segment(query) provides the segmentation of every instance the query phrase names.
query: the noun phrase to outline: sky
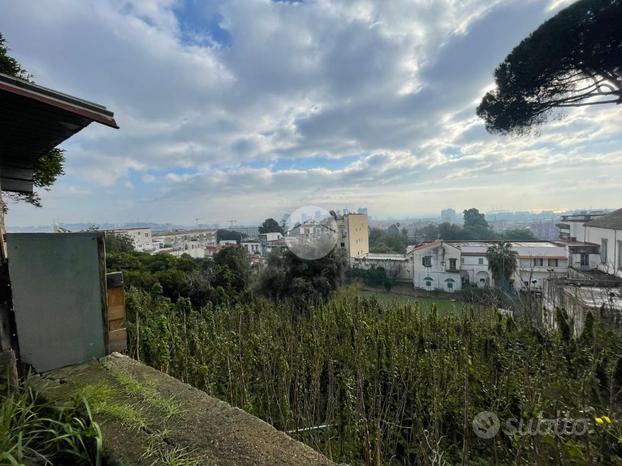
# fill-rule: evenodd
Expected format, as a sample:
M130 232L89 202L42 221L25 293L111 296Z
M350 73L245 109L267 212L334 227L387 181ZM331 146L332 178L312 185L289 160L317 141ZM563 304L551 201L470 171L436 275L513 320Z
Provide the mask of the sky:
M437 215L441 209L526 210L622 207L622 109L615 105L576 109L541 127L537 134L520 137L489 135L474 110L493 82L493 70L522 38L570 2L562 0L423 0L359 1L305 0L295 1L241 0L0 0L0 28L12 52L38 83L106 106L115 113L119 131L93 123L61 146L66 150L66 174L42 197L44 208L10 203L6 220L8 227L80 222L130 222L254 224L269 216L277 218L307 204L329 209L366 207L375 218Z

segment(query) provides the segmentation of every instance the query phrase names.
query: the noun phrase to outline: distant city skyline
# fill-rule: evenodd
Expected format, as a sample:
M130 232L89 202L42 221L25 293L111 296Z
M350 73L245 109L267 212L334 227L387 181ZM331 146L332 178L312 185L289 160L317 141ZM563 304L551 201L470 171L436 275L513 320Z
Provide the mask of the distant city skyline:
M129 221L123 222L62 222L57 219L49 225L44 223L25 225L9 225L8 231L31 231L38 230L43 231L52 230L54 226L74 227L74 229L85 229L93 225L97 225L104 229L113 228L138 227L150 226L159 230L173 230L177 228L188 228L237 229L258 227L266 218L273 218L281 223L289 221L289 214L279 215L274 213L254 222L248 222L236 221L232 223L230 219L225 222L176 223L172 222ZM486 215L488 221L493 222L497 221L497 216L515 216L526 215L535 217L552 213L557 217L565 213L585 211L611 211L616 209L602 208L575 208L559 211L528 211L524 210L510 211L479 211ZM414 214L398 217L382 216L364 212L365 208L351 208L350 212L364 213L368 215L372 224L398 221L421 220L428 220L438 222L443 222L442 212L443 208L440 212L425 214ZM462 221L462 210L454 209L456 213L456 220ZM328 209L343 213L343 208L339 209Z

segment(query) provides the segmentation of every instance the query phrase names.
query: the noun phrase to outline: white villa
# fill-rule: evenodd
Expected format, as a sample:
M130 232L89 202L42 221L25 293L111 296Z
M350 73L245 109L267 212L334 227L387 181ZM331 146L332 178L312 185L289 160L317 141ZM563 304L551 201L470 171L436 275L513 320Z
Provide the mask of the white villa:
M461 289L469 283L481 288L492 286L494 281L488 269L487 250L495 243L490 241L445 241L439 240L420 244L411 249L413 268L413 283L416 288L453 292ZM530 241L526 242L511 242L512 248L517 255L518 265L517 270L511 280L515 289L540 289L546 279L566 274L568 269L568 259L566 247L558 243L546 241Z

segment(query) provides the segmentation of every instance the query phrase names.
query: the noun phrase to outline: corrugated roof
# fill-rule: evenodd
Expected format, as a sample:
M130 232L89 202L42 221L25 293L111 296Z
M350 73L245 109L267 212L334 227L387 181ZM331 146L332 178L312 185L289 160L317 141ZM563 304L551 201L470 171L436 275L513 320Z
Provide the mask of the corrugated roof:
M619 209L611 213L598 218L592 220L586 223L586 226L601 228L609 229L622 230L622 209Z

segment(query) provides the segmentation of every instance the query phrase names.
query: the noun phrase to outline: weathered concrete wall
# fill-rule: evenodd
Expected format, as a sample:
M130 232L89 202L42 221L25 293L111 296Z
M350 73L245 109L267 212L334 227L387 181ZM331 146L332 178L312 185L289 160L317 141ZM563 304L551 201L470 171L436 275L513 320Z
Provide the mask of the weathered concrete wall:
M84 365L61 369L31 379L31 383L47 398L60 403L72 397L83 395L87 398L95 419L102 428L104 439L104 453L109 464L140 465L164 464L164 458L183 457L188 464L207 465L329 465L334 464L319 453L279 431L263 421L239 409L235 408L169 376L115 352L110 356Z

